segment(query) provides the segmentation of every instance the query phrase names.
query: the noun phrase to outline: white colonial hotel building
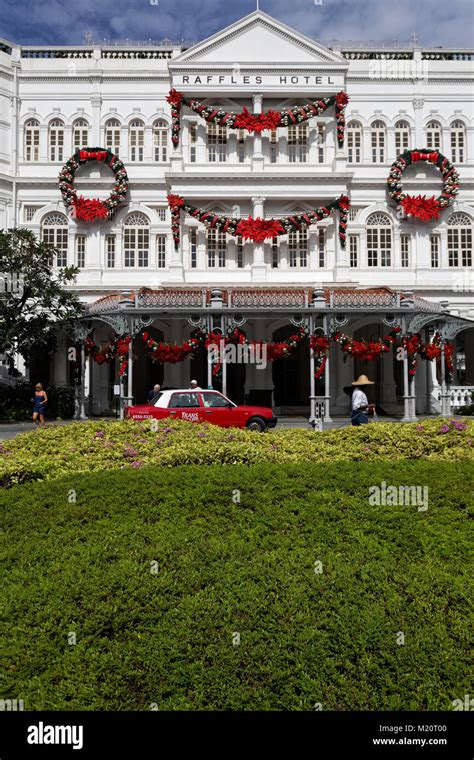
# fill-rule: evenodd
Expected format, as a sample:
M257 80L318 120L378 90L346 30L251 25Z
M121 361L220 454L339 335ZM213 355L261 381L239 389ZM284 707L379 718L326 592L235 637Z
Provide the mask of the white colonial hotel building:
M124 325L138 333L144 325L155 338L181 343L197 324L228 327L238 323L251 339L277 339L290 335L298 324L340 329L356 338L385 335L395 323L428 336L430 327L442 328L457 343L458 357L454 386L464 400L463 386L474 386L474 328L462 320L474 319L473 270L474 179L473 50L417 47L324 46L258 11L192 47L160 44L35 47L1 41L0 63L0 227L28 227L60 249L59 266L75 263L80 270L75 287L89 307L88 318L98 344ZM403 364L387 357L369 364L343 360L339 346L332 347L326 380L312 386L308 346L301 346L291 359L279 361L261 372L251 365L227 368L226 390L234 400L271 401L283 413L307 409L310 395L331 397L326 414L347 413L347 398L342 389L362 370L374 378L376 398L390 415L404 412ZM196 206L228 215L270 217L316 208L346 192L352 198L346 249L337 240L337 215L309 228L258 246L210 230L190 217L183 218L180 249L174 249L166 194L177 193ZM122 158L130 179L129 197L111 222L87 224L68 218L58 186L58 172L75 150L87 146L108 148ZM391 164L404 149L435 148L453 161L462 178L456 203L429 224L399 219L385 187ZM180 146L171 145L171 110L166 100L170 87L230 111L281 109L345 90L348 94L345 145L338 149L334 108L304 125L256 135L207 125L196 113L183 106ZM202 386L208 383L205 356L176 365L153 366L136 338L130 391L139 402L155 381L178 388L195 376ZM113 408L117 368L91 363L85 380L91 413ZM29 369L30 379L67 385L71 380L66 348L72 339L60 334L57 354L46 363L38 356ZM107 168L91 161L79 171L74 185L84 196L107 198L114 178ZM416 410L421 413L439 409L439 371L423 362L416 377ZM440 195L442 182L436 169L423 163L406 172L403 184L414 194Z

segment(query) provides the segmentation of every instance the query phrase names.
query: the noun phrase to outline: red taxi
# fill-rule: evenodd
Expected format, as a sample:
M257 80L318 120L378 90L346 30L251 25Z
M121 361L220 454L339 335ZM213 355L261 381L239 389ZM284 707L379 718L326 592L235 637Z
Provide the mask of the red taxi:
M261 432L276 426L277 418L273 416L273 411L268 407L237 405L217 391L211 390L182 389L180 390L166 390L159 392L155 398L147 404L130 406L125 408L125 417L137 420L173 418L194 422L209 422L224 427L239 427Z

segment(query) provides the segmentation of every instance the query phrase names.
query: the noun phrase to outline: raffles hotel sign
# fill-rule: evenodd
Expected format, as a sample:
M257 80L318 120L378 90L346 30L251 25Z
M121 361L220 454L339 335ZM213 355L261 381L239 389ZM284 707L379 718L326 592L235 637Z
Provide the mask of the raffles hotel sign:
M237 89L257 87L273 89L279 89L288 87L315 88L339 89L344 87L344 76L339 72L314 73L282 72L266 74L262 73L243 73L237 70L230 73L173 73L173 87L178 89L210 87L229 87Z

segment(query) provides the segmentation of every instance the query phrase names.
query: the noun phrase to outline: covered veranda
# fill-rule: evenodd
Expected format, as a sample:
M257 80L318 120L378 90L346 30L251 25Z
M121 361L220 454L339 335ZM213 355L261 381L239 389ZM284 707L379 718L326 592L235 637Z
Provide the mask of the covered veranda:
M202 387L216 387L236 402L272 405L278 415L306 417L328 425L335 418L348 415L349 399L345 390L358 375L364 373L374 380L373 399L386 417L414 422L418 415L449 414L453 407L471 403L474 385L474 322L451 314L446 302L438 304L419 297L409 290L397 291L387 288L307 287L210 288L175 286L158 290L123 291L109 295L88 306L86 314L76 325L74 340L82 347L76 413L78 418L121 410L129 403L144 403L149 389L156 383L168 388L187 387L193 377ZM309 335L331 336L341 332L362 341L377 340L397 329L402 336L420 335L427 345L436 335L442 349L438 361L420 361L415 375L410 374L411 364L407 352L388 351L372 361L352 357L344 353L336 341L330 340L323 371L318 371L320 360L307 339L294 347L287 356L260 367L253 363L223 363L220 374L213 373L213 365L204 349L177 363L155 363L151 359L142 338L145 331L155 340L178 345L188 340L198 328L205 335L217 330L226 335L237 327L249 341L265 342L286 340L303 328ZM131 336L126 374L119 378L119 361L97 365L86 353L84 341L90 335L98 346L109 341L115 336ZM444 347L447 342L462 343L465 358L462 378L457 377L457 362L452 379L447 371Z

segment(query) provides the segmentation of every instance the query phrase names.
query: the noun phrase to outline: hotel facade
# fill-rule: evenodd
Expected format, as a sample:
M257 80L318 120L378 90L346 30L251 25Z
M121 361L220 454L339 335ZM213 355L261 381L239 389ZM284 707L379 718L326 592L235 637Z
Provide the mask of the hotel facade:
M278 413L347 414L348 399L343 389L362 371L375 380L374 396L385 412L412 420L416 413L438 413L443 403L466 404L474 385L474 287L473 265L474 185L473 51L441 48L322 45L258 10L208 39L187 48L177 45L88 45L69 47L32 47L0 42L0 228L27 227L60 251L54 266L75 265L80 269L74 286L88 310L75 338L91 333L98 345L116 334L134 334L128 380L121 394L142 403L155 381L169 387L186 387L193 377L204 387L213 382L235 401L272 403ZM313 358L306 341L290 355L261 369L251 364L227 365L223 378L213 380L204 354L177 364L153 364L140 337L144 329L156 340L182 344L196 327L226 331L237 326L252 340L283 340L302 327L331 334L337 329L357 339L379 338L398 325L404 334L420 333L427 342L436 331L457 346L453 385L448 389L435 362L421 362L414 381L407 384L407 364L390 353L373 362L346 359L338 345L332 342L325 373L315 381ZM75 151L88 146L105 148L120 156L129 176L129 196L111 221L78 222L67 213L58 185L60 168ZM400 154L413 148L437 151L452 161L460 175L460 191L454 204L429 223L401 216L386 190L390 167ZM182 213L179 246L174 246L167 195L179 195L198 208L233 217L286 217L319 207L347 193L351 200L345 246L340 244L337 214L301 230L260 243L235 238ZM278 111L344 91L348 94L344 144L338 144L334 109L295 126L254 133L208 124L190 108L182 107L180 140L175 146L171 139L172 114L167 98L170 89L232 112ZM85 411L97 415L114 409L119 367L86 360L84 368ZM23 372L33 381L69 385L73 375L67 352L73 337L59 332L57 353L47 360L39 354ZM87 198L107 198L113 181L110 169L91 161L76 175L75 188ZM437 168L422 162L404 172L404 189L414 195L439 196L442 180Z

